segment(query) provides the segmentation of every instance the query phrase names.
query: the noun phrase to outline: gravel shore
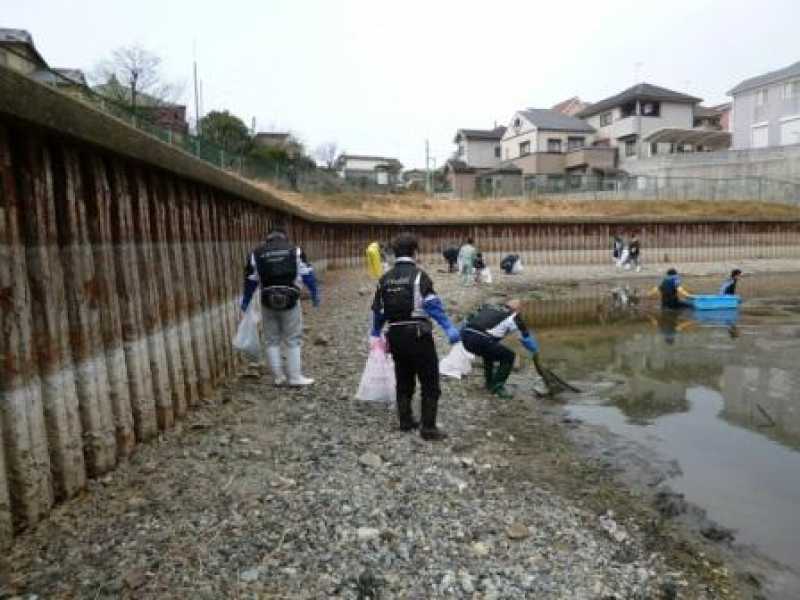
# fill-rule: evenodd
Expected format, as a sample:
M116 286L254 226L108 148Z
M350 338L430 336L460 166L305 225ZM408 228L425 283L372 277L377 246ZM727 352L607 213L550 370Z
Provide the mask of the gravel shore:
M306 309L306 370L318 383L305 390L274 389L264 369L251 365L219 389L213 403L192 413L177 429L140 448L129 463L90 485L86 494L57 508L51 517L21 537L6 558L2 592L24 598L430 598L737 598L725 567L650 520L653 515L600 468L578 457L560 429L560 409L522 393L508 403L486 396L480 376L444 381L439 422L451 438L435 445L397 430L394 408L363 404L353 398L364 363L372 286L360 273L326 273L322 309ZM461 289L455 278L429 269L451 312L462 313L486 294L502 293L502 283L491 290ZM590 268L580 276L601 277L604 269ZM448 348L441 336L437 341L442 355Z

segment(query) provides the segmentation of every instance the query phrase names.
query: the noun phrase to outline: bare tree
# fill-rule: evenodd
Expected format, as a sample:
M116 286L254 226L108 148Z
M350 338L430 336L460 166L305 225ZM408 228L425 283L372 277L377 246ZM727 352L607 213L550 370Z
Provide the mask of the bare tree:
M319 145L314 152L314 157L319 161L325 164L328 169L332 169L336 161L338 154L338 146L336 142L331 141Z
M114 49L110 59L102 62L95 68L94 77L100 85L96 88L100 93L120 102L126 103L134 110L139 106L171 103L180 93L180 87L164 81L161 72L161 57L137 44Z

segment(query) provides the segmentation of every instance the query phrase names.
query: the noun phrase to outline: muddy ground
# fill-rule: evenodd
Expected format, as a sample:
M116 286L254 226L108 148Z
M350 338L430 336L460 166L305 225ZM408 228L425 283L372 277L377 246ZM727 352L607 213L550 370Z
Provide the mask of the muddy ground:
M757 583L727 567L713 544L697 538L662 515L646 497L620 483L609 464L581 453L570 439L560 404L535 399L522 385L510 402L487 397L478 373L461 381L444 382L439 424L451 434L447 442L431 444L397 430L393 409L359 402L353 398L365 358L371 284L359 273L327 273L322 309L307 311L306 371L319 382L304 390L275 389L262 368L250 365L219 389L213 401L154 443L142 445L128 464L89 486L84 495L57 508L49 518L20 537L5 561L2 594L30 598L429 598L757 598ZM479 300L509 292L502 280L490 289L464 289L434 266L428 268L451 312L462 315ZM541 284L547 274L531 272L509 286L519 289ZM548 288L571 289L562 274ZM604 278L605 270L594 268L581 275ZM447 343L438 338L439 349L446 353Z

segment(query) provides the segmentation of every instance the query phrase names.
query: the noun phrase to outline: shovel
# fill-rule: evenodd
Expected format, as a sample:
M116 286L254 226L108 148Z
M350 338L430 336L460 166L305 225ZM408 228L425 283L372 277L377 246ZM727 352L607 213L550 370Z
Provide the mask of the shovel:
M565 381L552 371L540 364L538 353L533 355L533 360L536 370L542 378L545 383L547 389L546 394L542 394L534 389L534 392L539 396L553 396L565 390L576 393L580 393L579 389Z

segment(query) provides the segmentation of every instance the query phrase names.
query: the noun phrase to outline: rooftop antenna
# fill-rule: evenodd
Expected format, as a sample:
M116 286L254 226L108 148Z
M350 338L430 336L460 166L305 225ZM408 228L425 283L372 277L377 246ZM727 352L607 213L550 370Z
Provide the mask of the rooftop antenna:
M644 63L640 61L638 61L634 63L635 79L634 83L637 84L641 82L641 71Z

